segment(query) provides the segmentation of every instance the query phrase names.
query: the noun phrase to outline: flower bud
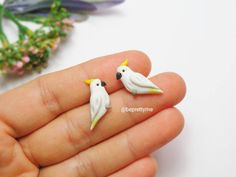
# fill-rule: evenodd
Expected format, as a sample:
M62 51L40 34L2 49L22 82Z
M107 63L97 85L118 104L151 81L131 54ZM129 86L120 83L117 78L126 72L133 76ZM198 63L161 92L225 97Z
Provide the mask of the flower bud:
M20 69L21 68L25 65L24 64L22 61L18 61L16 64L16 67Z
M27 55L23 57L22 60L23 62L27 63L31 62L30 61L29 55L28 57Z

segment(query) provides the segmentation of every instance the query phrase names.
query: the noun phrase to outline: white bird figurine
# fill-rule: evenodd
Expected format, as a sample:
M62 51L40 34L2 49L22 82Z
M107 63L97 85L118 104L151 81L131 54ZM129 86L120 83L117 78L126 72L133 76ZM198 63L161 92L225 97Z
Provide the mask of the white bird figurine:
M128 60L126 60L117 68L117 72L116 76L117 80L121 80L126 89L134 95L139 94L162 94L163 92L160 88L153 83L147 78L141 74L133 71L128 67Z
M92 123L90 129L91 130L93 130L97 124L100 119L104 116L107 111L111 106L110 105L110 99L108 94L105 89L106 84L105 82L100 80L101 79L92 79L90 80L85 80L85 83L89 85L90 85L91 94L90 101L90 110Z

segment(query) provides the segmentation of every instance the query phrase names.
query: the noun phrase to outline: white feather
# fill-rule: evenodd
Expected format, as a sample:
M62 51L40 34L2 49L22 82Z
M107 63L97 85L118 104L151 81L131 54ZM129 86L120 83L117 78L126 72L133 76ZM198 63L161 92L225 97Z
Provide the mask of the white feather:
M158 94L162 93L162 90L157 86L153 83L147 78L141 74L133 71L128 67L126 66L119 66L117 70L117 74L119 74L119 76L126 89L133 94Z
M102 99L100 95L98 94L92 94L91 97L90 101L91 107L90 106L91 112L91 118L93 121L98 114L99 112L100 109L101 111L102 103Z
M133 72L131 76L130 77L131 82L137 86L139 87L148 88L159 88L155 85L148 79L144 76L142 74Z
M109 96L105 89L101 84L101 80L97 79L96 79L92 81L90 85L91 94L90 101L90 108L92 125L91 129L95 128L94 127L100 119L104 116L107 111L107 110L110 106L110 101Z

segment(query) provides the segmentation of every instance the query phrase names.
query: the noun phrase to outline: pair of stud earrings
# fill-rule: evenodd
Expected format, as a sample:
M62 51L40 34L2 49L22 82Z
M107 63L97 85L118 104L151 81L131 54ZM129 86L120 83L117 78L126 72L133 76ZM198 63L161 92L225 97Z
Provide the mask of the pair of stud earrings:
M128 67L128 60L126 60L117 68L116 79L121 81L127 90L134 95L139 94L162 94L163 92L160 88L153 83L147 78L141 74L136 72L135 72ZM90 129L91 130L93 130L97 124L100 119L104 116L107 111L111 106L109 95L105 89L106 84L105 82L100 80L101 79L92 79L88 80L84 80L86 84L90 85L91 94L90 101L90 111L92 123Z

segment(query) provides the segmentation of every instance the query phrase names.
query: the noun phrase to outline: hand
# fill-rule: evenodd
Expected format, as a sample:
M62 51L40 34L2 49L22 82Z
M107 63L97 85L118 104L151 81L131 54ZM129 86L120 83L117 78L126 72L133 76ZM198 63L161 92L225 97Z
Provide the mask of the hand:
M129 65L132 69L145 75L149 74L151 66L147 56L142 53L134 51L130 51L99 58L62 71L43 76L9 92L0 95L0 177L103 177L107 176L112 177L146 177L155 176L156 165L154 160L147 155L166 144L179 134L183 126L183 118L180 112L172 107L182 100L185 94L185 84L181 77L173 73L162 73L150 79L164 90L164 95L140 95L134 96L123 89L121 82L115 79L116 69L125 57L129 59ZM90 131L90 120L89 105L90 89L83 81L92 78L100 78L108 83L106 88L111 97L112 108L108 112L93 131ZM138 107L153 108L153 112L137 113L121 112L122 107L134 108Z

